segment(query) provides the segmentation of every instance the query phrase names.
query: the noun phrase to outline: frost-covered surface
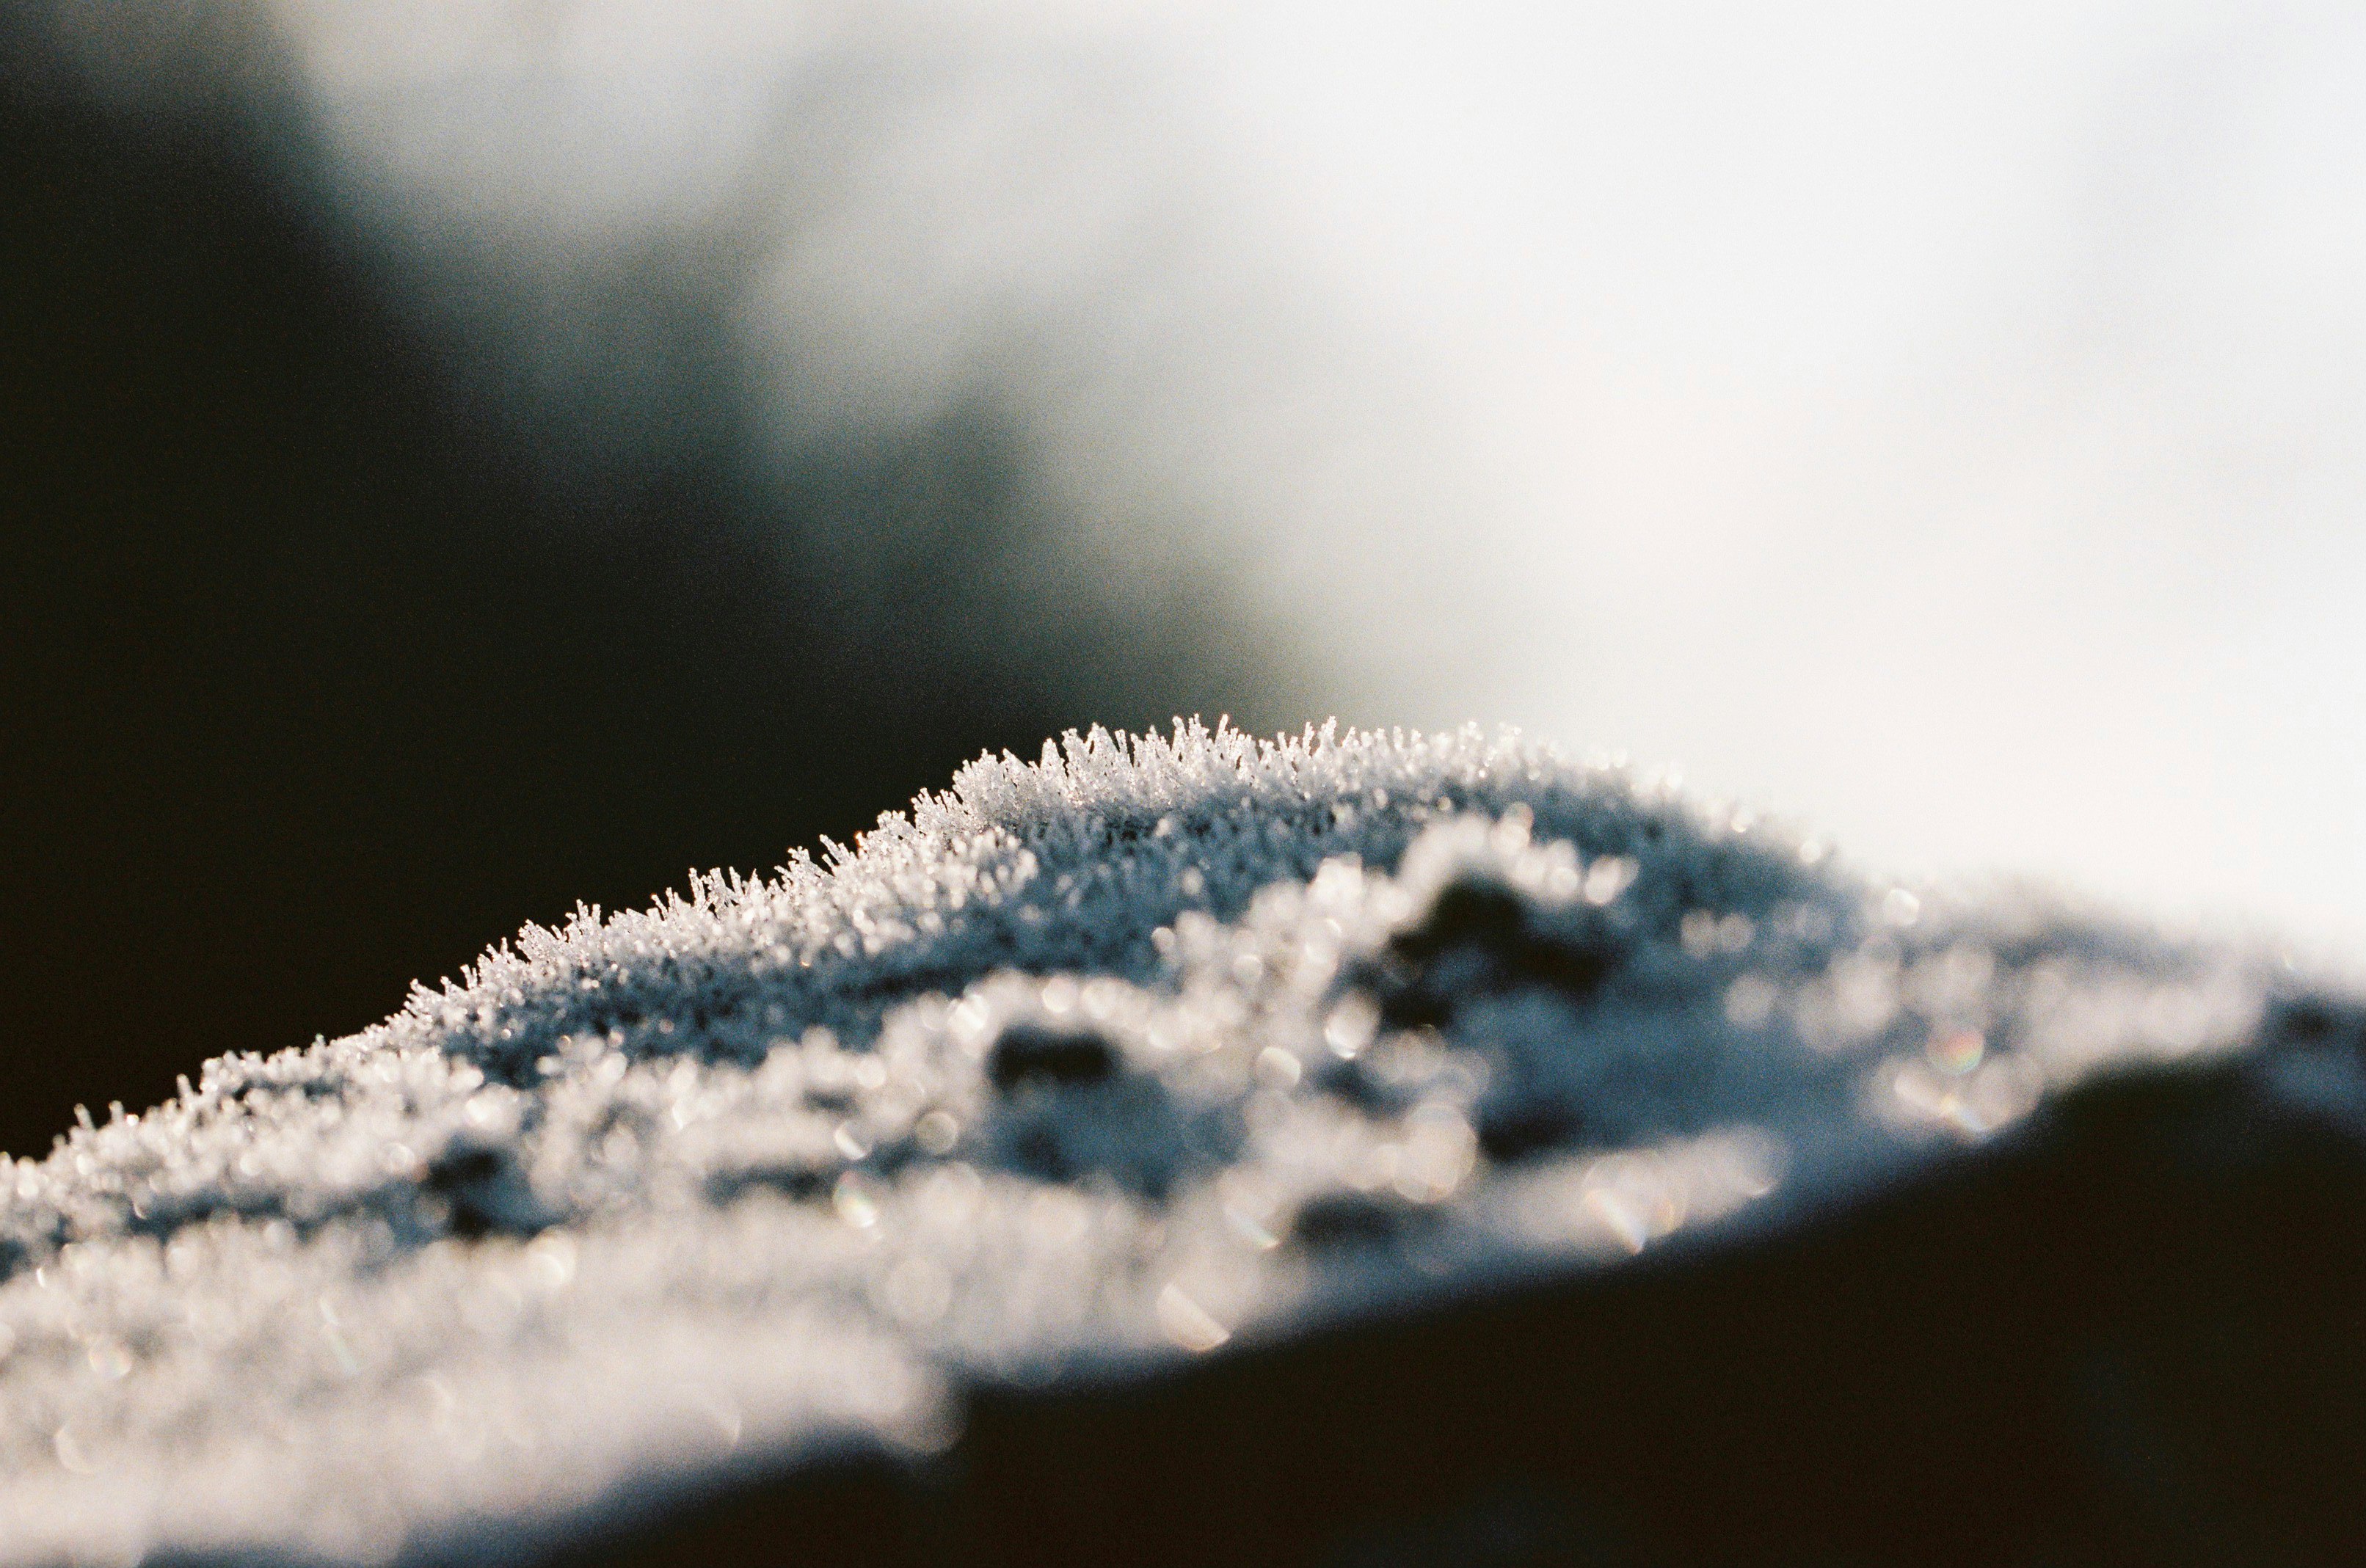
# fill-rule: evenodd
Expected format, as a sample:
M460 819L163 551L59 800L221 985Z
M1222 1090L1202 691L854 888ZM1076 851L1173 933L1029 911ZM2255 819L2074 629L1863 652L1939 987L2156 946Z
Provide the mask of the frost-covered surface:
M687 1484L849 1449L929 1453L953 1439L964 1386L1127 1375L1504 1279L1607 1268L1647 1247L1729 1246L2011 1126L2056 1088L2109 1063L2217 1052L2246 1040L2282 983L2269 965L2009 906L1963 906L1852 877L1810 840L1504 739L1330 733L1278 745L1192 727L1169 739L1072 738L1036 765L987 759L860 842L762 880L709 879L656 908L537 929L366 1033L276 1056L218 1059L173 1103L74 1131L48 1159L16 1163L0 1215L0 1561L120 1560L162 1548L348 1561L501 1552L563 1539ZM2300 1075L2297 1091L2356 1099L2357 1084Z

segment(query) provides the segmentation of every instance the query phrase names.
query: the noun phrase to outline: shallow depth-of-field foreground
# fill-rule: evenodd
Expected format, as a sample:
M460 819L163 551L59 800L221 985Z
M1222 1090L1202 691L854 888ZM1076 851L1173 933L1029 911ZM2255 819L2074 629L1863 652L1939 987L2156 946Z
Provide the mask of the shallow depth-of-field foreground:
M1190 725L1167 737L1072 736L1036 764L986 759L861 840L761 880L706 879L657 908L533 929L377 1027L295 1053L218 1058L167 1105L83 1125L0 1188L0 1561L614 1561L1293 1562L2094 1561L2215 1551L2256 1562L2320 1560L2356 1541L2339 1461L2366 1430L2353 1303L2366 1200L2361 1013L2261 955L2187 946L2032 901L1970 901L1864 879L1811 839L1505 739L1331 732L1273 742Z

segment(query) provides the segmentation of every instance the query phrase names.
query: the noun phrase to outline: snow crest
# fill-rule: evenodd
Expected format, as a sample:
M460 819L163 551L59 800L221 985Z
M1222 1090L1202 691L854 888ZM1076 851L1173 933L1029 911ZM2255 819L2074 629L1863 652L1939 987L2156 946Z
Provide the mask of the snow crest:
M2016 903L1969 903L1863 880L1782 828L1503 737L1320 732L1273 741L1189 723L1169 736L1070 735L1035 763L985 758L862 838L759 879L713 874L653 908L528 930L373 1030L296 1052L218 1058L170 1104L83 1125L0 1180L0 1563L129 1560L160 1551L359 1562L501 1556L554 1544L732 1473L850 1452L928 1455L957 1438L963 1390L998 1382L1130 1375L1503 1280L1609 1268L1647 1248L1729 1246L2012 1128L2056 1088L2110 1064L2220 1053L2248 1040L2283 984L2271 965Z

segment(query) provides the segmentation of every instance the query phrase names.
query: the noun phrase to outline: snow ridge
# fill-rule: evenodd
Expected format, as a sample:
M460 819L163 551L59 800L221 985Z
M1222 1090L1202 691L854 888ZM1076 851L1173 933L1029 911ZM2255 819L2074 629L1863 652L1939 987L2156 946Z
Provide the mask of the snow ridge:
M957 1438L963 1389L997 1381L1122 1376L1505 1280L1608 1267L1649 1247L1728 1246L2014 1126L2056 1088L2109 1064L2221 1052L2248 1039L2282 985L2267 964L2018 906L1968 905L1859 879L1786 829L1504 737L1320 731L1273 740L1179 721L1172 735L1070 734L1033 762L986 757L861 839L756 879L716 872L648 908L532 928L370 1031L298 1052L218 1058L170 1104L79 1126L0 1188L0 1562L133 1560L157 1551L355 1562L509 1556L745 1470L848 1450L927 1455Z

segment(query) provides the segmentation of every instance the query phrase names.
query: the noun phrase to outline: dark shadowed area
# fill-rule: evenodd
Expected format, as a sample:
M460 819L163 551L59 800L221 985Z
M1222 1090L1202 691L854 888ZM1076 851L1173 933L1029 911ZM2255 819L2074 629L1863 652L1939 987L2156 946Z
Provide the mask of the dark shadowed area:
M696 865L765 869L824 832L845 839L986 748L1030 750L1066 726L1229 711L1246 723L1294 722L1271 675L1273 644L1211 585L1162 595L1017 566L1059 547L1025 438L990 398L971 400L911 429L848 435L784 464L760 444L719 317L727 289L704 298L652 267L642 307L664 330L619 342L606 359L621 380L668 356L670 440L600 465L542 434L497 350L426 324L308 177L316 154L258 53L231 57L264 86L205 84L169 101L107 96L71 73L23 18L0 31L0 525L9 610L0 620L7 781L0 839L7 900L0 923L0 1149L38 1155L82 1104L151 1104L214 1054L290 1047L363 1026L526 921L644 901ZM815 540L823 524L894 564L852 581ZM600 388L553 389L596 405Z

